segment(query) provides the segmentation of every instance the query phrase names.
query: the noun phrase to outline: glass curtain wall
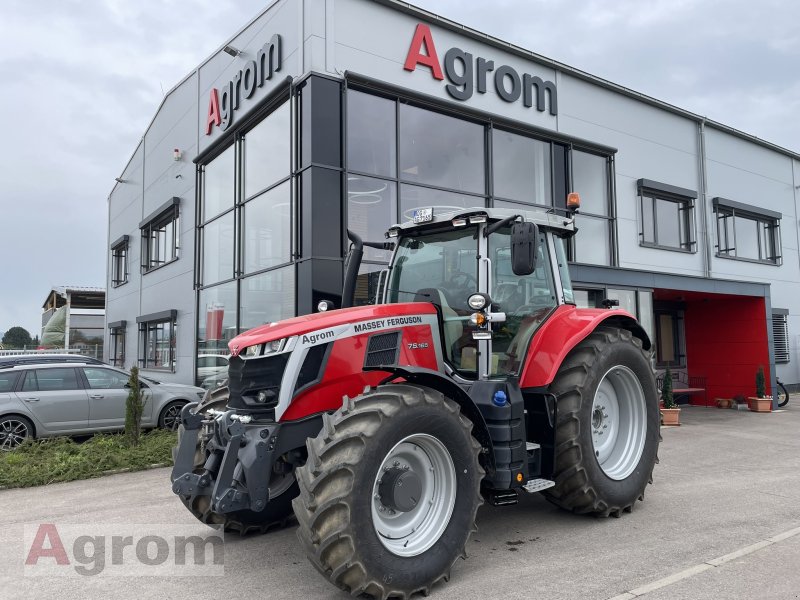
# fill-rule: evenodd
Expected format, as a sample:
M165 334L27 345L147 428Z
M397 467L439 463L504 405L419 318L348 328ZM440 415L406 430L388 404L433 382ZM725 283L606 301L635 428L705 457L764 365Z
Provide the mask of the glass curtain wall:
M212 387L224 379L225 367L219 367L219 373L209 371L210 357L227 355L229 341L239 333L257 326L293 316L295 312L294 269L291 251L293 224L291 172L291 102L286 101L254 126L237 134L232 144L201 168L201 191L199 201L199 278L197 340L198 369L196 384Z
M567 146L503 128L491 123L481 123L414 105L402 99L382 96L350 88L347 92L346 127L347 226L367 241L383 241L386 230L395 223L409 221L413 208L432 205L437 213L454 209L491 206L514 208L533 206L564 208L567 189L567 156L572 155L573 187L585 199L580 224L584 241L572 253L577 260L599 264L612 264L609 158L576 150L569 151ZM389 259L389 252L366 248L356 291L356 304L375 303L378 275Z

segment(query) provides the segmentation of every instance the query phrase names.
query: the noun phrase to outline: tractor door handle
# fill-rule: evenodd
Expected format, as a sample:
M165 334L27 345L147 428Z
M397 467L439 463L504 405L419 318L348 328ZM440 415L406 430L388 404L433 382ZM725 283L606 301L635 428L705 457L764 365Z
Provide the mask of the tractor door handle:
M40 399L37 397L27 397L23 400L25 400L25 402L38 402Z
M92 399L100 399L104 398L104 396L99 394L96 394L88 396Z

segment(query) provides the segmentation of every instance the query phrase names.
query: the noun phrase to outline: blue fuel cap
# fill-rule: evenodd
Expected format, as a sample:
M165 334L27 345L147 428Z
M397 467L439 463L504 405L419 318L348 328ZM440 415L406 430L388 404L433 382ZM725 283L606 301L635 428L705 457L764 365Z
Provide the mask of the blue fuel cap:
M496 406L501 407L506 405L507 401L507 395L503 390L499 390L495 392L493 398L493 402Z

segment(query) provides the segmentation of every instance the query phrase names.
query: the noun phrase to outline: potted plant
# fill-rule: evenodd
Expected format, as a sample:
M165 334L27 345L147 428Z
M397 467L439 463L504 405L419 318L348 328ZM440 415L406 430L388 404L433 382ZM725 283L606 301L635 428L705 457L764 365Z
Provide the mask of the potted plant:
M680 409L674 401L671 370L668 366L663 379L662 388L662 401L663 407L661 410L662 420L662 424L666 426L676 426L680 425Z
M717 398L716 401L718 408L729 409L735 406L735 400L732 398Z
M765 376L763 366L759 366L756 375L756 397L748 397L750 410L756 412L770 412L772 409L772 397L766 395Z

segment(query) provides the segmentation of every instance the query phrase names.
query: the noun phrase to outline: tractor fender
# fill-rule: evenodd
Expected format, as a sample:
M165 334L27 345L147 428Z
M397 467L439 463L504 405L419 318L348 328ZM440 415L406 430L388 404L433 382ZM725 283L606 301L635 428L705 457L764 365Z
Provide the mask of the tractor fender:
M579 309L572 305L562 305L557 308L535 333L529 345L520 377L520 388L546 387L553 381L558 370L567 355L599 326L609 326L629 330L633 336L641 341L644 350L651 349L651 342L646 332L630 313L619 309Z
M387 384L399 378L403 379L407 382L427 387L438 391L458 404L463 415L473 423L472 435L482 446L482 465L487 472L487 476L491 476L495 470L495 461L492 441L487 424L481 412L467 392L451 379L437 371L421 367L396 365L382 365L378 367L366 367L365 371L372 370L392 373L380 383Z

